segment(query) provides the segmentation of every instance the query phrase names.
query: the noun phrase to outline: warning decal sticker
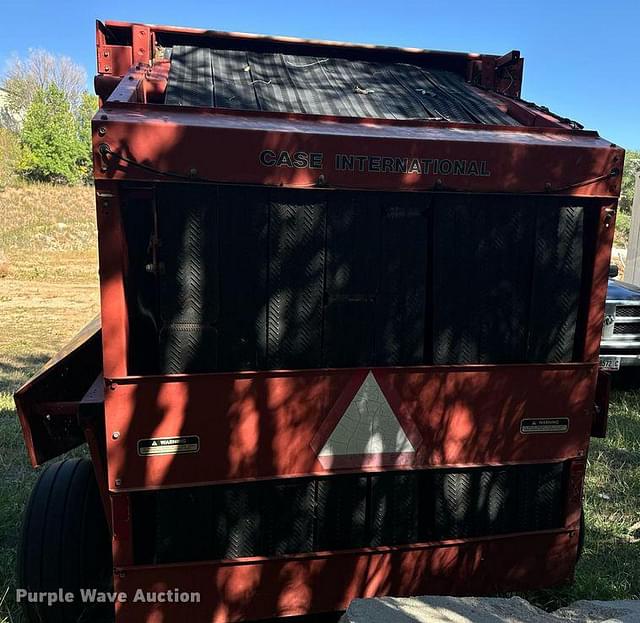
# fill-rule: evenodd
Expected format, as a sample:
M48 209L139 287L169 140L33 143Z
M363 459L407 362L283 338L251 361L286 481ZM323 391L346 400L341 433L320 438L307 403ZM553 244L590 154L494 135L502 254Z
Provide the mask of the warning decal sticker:
M413 465L422 440L421 436L408 408L402 402L382 372L369 370L356 372L344 387L316 433L311 443L321 465L326 469L359 467L398 466Z
M529 418L521 420L520 431L522 434L545 433L567 433L569 429L569 418Z
M139 440L137 445L138 449L138 454L141 456L160 455L186 453L197 453L200 448L200 440L198 436L194 435L188 436L167 437L143 439Z
M415 449L406 435L372 373L370 371L366 378L331 434L319 452L319 456L380 454L386 452L409 452L414 453Z

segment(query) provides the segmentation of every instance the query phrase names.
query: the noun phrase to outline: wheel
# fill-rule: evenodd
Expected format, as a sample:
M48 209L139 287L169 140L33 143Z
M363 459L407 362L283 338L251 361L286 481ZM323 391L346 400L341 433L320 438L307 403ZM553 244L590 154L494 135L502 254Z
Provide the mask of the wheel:
M111 590L112 580L111 540L93 469L92 463L85 459L70 459L49 465L41 474L31 494L24 517L18 556L17 580L19 588L32 592L56 592L62 589L74 594L74 600L54 603L33 603L24 598L20 600L26 620L30 623L75 623L79 621L104 621L113 617L113 608L102 604L83 603L79 589Z

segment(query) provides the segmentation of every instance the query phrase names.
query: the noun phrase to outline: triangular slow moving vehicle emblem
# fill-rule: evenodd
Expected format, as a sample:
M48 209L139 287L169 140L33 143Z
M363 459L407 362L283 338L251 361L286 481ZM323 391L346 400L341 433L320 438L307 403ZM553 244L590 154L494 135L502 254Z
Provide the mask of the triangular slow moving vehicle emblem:
M412 463L417 447L415 429L413 432L412 441L388 401L373 373L369 371L339 419L324 442L316 443L318 458L325 468L379 465L395 465Z

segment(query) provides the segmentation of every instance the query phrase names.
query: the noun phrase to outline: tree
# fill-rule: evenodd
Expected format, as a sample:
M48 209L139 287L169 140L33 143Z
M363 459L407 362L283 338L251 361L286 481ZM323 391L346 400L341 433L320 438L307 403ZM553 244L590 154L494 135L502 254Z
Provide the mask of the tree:
M621 195L619 205L621 212L630 214L634 195L635 176L640 170L640 151L627 151L625 157L625 161L623 173Z
M83 180L87 182L91 181L92 171L92 144L91 121L94 114L98 107L98 97L87 92L83 92L81 96L81 100L76 112L76 118L78 137L81 147L81 155L79 163Z
M69 183L80 182L86 174L87 160L87 146L80 136L78 121L72 110L66 94L53 83L46 88L36 90L26 113L20 137L22 149L22 154L19 164L19 171L27 178L36 180Z
M81 106L87 82L87 76L84 69L65 56L57 56L45 50L39 49L31 49L26 60L14 56L9 63L9 68L0 85L6 91L6 105L8 113L15 119L19 120L23 119L36 94L41 90L47 90L49 86L54 85L65 95L74 113Z

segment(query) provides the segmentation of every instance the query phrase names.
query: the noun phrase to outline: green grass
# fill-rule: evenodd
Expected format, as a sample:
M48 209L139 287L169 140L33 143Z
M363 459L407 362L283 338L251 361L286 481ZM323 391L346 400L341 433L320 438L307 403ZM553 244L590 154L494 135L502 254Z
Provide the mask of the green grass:
M0 623L19 621L14 601L15 552L22 513L37 473L28 462L12 398L13 391L47 359L95 315L98 307L93 191L89 188L68 188L43 185L26 185L0 191L0 259L4 256L8 271L0 280ZM526 595L538 605L551 609L578 599L611 599L640 598L640 392L633 389L617 389L613 395L608 438L593 441L587 470L585 507L587 529L584 550L573 585Z
M633 384L640 386L640 377L627 384L632 387L614 390L609 417L609 429L606 439L593 439L590 448L585 486L585 498L584 503L586 530L584 549L576 570L575 582L569 586L537 592L525 596L537 605L551 610L579 599L640 599L640 391L633 388Z
M610 428L606 439L594 441L590 453L586 486L586 518L588 529L584 555L579 567L575 591L580 599L594 592L602 599L640 599L640 393L636 390L615 392L610 415Z
M0 437L2 441L2 451L0 457L0 472L2 480L0 487L0 601L0 622L17 620L14 605L14 584L13 571L15 567L15 549L18 541L20 519L36 474L27 461L21 434L17 424L10 393L3 390L0 394Z

